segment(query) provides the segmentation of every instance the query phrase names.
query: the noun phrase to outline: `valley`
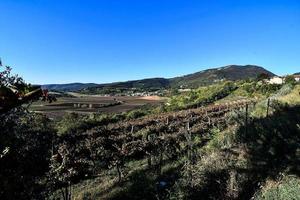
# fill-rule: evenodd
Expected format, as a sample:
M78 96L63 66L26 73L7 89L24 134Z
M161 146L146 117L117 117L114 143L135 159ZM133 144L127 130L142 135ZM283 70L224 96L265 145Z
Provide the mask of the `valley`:
M180 0L138 0L55 0L0 0L0 174L0 200L300 200L300 22L300 0L267 0L263 1L211 0L192 1Z
M68 93L73 97L57 97L57 101L51 103L42 101L37 101L30 105L30 110L40 113L46 114L49 118L60 118L67 113L74 112L82 114L90 114L94 113L103 114L110 114L126 112L146 106L154 106L163 103L167 99L160 97L156 96L148 97L142 97L120 96L111 96L91 95L87 95L75 93Z
M5 172L11 168L22 174L30 163L29 176L34 178L21 182L34 189L43 187L42 193L34 190L33 195L40 195L50 200L59 199L105 199L109 200L136 199L152 200L157 199L198 199L199 195L205 199L252 199L259 200L266 195L277 196L276 190L288 197L286 190L297 191L291 195L292 199L297 199L299 184L298 170L299 128L300 84L296 75L278 77L265 74L256 74L245 78L240 70L249 73L249 65L243 68L229 67L205 70L205 74L234 70L238 75L235 80L217 79L209 84L192 87L174 86L159 89L164 94L156 95L149 95L154 89L150 91L144 87L138 88L131 82L127 88L114 88L107 94L92 92L81 84L80 89L75 91L69 91L53 89L43 89L36 86L15 84L19 89L18 94L13 87L2 86L1 93L0 127L3 132L0 136L5 149L0 152L0 161L9 161L1 163ZM14 191L19 189L19 177L17 173L6 179L15 184L4 185L7 197ZM281 80L280 84L270 82L274 77ZM203 79L198 77L196 82L203 83ZM276 184L270 185L269 180L275 176L272 180ZM40 171L37 175L31 168ZM12 150L16 157L10 156ZM13 79L8 77L5 83ZM263 186L257 188L258 183ZM15 152L10 148L19 150ZM22 195L21 191L16 196Z

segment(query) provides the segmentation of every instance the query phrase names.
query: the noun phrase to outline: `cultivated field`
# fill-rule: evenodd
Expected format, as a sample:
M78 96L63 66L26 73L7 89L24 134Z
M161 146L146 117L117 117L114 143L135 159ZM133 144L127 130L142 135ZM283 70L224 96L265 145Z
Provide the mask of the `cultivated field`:
M97 113L95 112L104 113L117 113L129 111L140 107L148 104L151 105L157 105L165 101L164 99L159 97L130 97L126 96L122 97L121 96L115 97L107 97L95 95L80 95L72 93L73 97L59 97L56 102L48 103L49 102L37 101L30 106L30 110L43 113L50 117L59 117L63 115L68 112L74 112L86 114L89 113Z

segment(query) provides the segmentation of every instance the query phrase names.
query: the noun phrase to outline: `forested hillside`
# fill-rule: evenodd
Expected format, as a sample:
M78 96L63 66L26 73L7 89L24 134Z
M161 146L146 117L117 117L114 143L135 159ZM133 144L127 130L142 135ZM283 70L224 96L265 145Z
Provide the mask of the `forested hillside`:
M91 94L100 94L121 93L125 91L131 90L140 92L147 91L153 91L162 89L175 88L195 88L208 85L219 82L226 81L231 81L251 79L256 79L259 75L263 74L269 77L275 76L273 73L259 66L251 65L231 65L223 67L210 69L183 76L168 79L164 78L153 78L130 81L102 84L84 84L80 83L66 84L57 84L43 85L43 87L51 90L64 91L80 91L84 93Z

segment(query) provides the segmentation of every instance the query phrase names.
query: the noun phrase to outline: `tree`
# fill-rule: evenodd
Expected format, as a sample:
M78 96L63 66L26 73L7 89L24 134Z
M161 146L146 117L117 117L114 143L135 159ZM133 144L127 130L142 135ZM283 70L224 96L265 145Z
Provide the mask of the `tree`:
M26 84L22 78L16 75L11 74L11 68L7 66L3 68L1 60L0 67L0 153L0 199L44 199L46 190L45 185L45 175L48 169L48 165L50 157L50 151L52 143L52 138L55 133L49 120L45 117L39 114L31 113L25 108L20 105L31 102L43 96L42 90L38 87L34 87L29 84Z
M48 169L48 163L50 158L51 152L50 153L52 139L54 132L48 119L43 116L33 113L29 113L23 108L18 108L1 115L0 116L0 128L1 132L0 137L0 152L4 152L4 156L1 156L0 161L0 199L41 199L45 194L45 175Z
M13 75L11 72L12 68L8 66L3 67L2 65L2 61L1 60L0 71L0 114L6 112L23 104L31 102L40 99L38 98L42 98L42 100L51 102L56 100L55 96L48 95L48 91L47 90L43 90L38 86L33 86L29 84L26 84L24 80L20 77L17 75ZM1 72L1 67L4 68Z
M261 73L257 76L256 80L257 78L257 81L261 81L267 79L271 78L270 77L270 75L265 73Z

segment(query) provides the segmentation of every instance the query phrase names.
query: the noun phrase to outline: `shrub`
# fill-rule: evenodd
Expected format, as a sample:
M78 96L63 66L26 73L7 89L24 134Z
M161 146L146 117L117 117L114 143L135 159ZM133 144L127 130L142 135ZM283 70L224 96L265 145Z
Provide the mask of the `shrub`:
M127 113L126 119L134 119L147 115L147 111L142 111L144 110L136 109L138 110L133 110Z

